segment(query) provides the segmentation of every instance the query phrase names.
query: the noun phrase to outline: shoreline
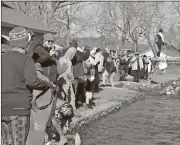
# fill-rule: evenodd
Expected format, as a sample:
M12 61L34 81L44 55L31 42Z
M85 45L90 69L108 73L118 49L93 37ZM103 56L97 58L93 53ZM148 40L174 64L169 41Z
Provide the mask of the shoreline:
M145 98L145 93L142 92L147 90L154 91L162 88L167 86L173 82L174 81L180 81L180 77L179 77L175 79L172 79L172 78L162 83L153 85L152 84L148 84L129 82L119 82L124 85L120 88L121 87L104 87L102 92L98 93L100 94L95 94L95 98L101 97L100 101L95 102L97 105L92 109L81 110L78 112L82 115L81 116L80 118L74 117L70 125L70 130L80 127L83 125L85 125L91 123L96 120L106 116L107 115L111 113L116 112L126 107L130 106L130 105L139 101L143 101ZM103 99L105 100L103 103ZM112 94L115 93L114 95Z

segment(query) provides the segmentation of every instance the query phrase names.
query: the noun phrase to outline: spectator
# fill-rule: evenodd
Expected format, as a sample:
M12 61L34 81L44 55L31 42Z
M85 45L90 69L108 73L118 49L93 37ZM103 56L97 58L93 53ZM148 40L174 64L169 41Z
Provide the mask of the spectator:
M56 51L53 49L50 54L50 51L52 48L54 40L53 35L48 33L49 34L45 34L44 37L43 42L43 46L39 44L40 45L37 45L34 51L36 53L40 56L39 57L37 60L37 63L40 63L42 67L44 75L48 77L50 81L55 82L53 83L57 83L58 74L62 74L62 72L64 72L67 68L67 67L64 63L63 65L60 70L58 66L57 68L58 63L56 57L55 59L55 55L54 55Z
M70 47L66 52L64 56L59 59L59 62L61 66L64 63L66 63L68 67L66 71L61 75L60 74L59 79L63 78L65 80L65 84L63 84L63 91L65 94L65 100L69 102L70 102L70 103L73 107L74 110L76 110L75 103L75 93L73 89L72 84L74 80L73 72L72 63L71 61L74 57L76 53L77 49L73 47Z
M119 80L121 81L125 81L126 75L128 72L129 59L127 55L127 51L123 51L122 56L120 58L120 63L119 67L120 71L120 76Z
M99 89L100 77L102 74L103 69L104 55L103 57L102 52L100 48L98 48L96 49L95 60L99 61L98 62L95 67L97 68L95 71L95 91L99 92Z
M95 59L96 50L95 52L94 48L91 52L91 54L88 59L89 60L86 60L84 64L86 71L87 69L86 77L87 75L86 86L86 103L88 108L93 109L93 108L94 103L93 105L91 101L92 99L92 95L94 94L92 94L95 90L95 80L96 82L95 78L96 80L95 76L96 74L94 73L97 73L97 70L95 70L99 68L94 68L97 66L98 60Z
M104 59L104 67L106 63L107 62L107 58L110 56L110 52L109 48L105 48L105 52L103 53Z
M53 82L56 86L57 85L57 81L58 75L62 74L67 69L67 65L65 64L64 64L61 66L60 66L58 61L56 58L56 50L52 47L53 39L53 35L51 34L45 34L44 37L43 42L43 46L39 44L35 47L34 52L34 53L38 55L38 57L35 61L35 63L37 63L41 64L43 75L47 77L49 81ZM43 127L46 126L48 127L51 123L53 112L55 111L54 109L56 108L56 104L62 101L58 98L57 97L57 92L53 93L52 93L50 97L50 103L45 106L46 107L41 110L39 110L35 113L44 112L46 112L46 115L43 121L41 124ZM40 138L36 138L37 143L39 143L39 141L43 141L45 139L38 137ZM41 119L43 119L43 118L38 118L33 122L41 122ZM44 127L42 130L41 128L41 132L42 134L45 129ZM42 100L44 100L43 97ZM48 118L48 122L47 120ZM30 141L31 143L31 140Z
M130 63L132 71L132 74L134 78L134 82L139 82L140 74L140 70L144 69L143 68L143 63L141 57L139 57L139 52L138 54L136 51L135 56L132 52L131 57Z
M143 55L142 58L143 64L143 68L140 72L140 78L143 79L147 80L148 78L148 67L149 61L146 55Z
M101 86L106 86L106 78L107 76L110 81L112 87L114 87L114 82L113 81L116 69L114 65L114 63L110 55L107 59L107 61L105 65L105 72L103 74L103 85Z
M53 43L53 47L56 51L56 56L59 61L60 57L63 57L67 49L65 49L61 41L59 39L57 40Z
M74 77L75 81L74 82L76 101L76 105L81 104L85 102L85 87L84 89L85 83L85 72L83 64L83 61L87 60L89 58L90 52L88 48L89 47L85 47L83 51L83 49L77 49L76 55L75 56L72 61ZM76 48L78 47L77 41L76 40L72 40L70 43L70 46L72 46Z
M31 107L32 93L32 89L39 89L41 90L49 88L53 88L53 83L41 80L37 76L35 68L34 61L26 54L29 43L30 38L27 31L22 27L17 27L9 32L10 41L10 45L13 49L2 55L2 130L4 135L2 139L3 144L20 144L25 145L26 140L29 129L30 113Z

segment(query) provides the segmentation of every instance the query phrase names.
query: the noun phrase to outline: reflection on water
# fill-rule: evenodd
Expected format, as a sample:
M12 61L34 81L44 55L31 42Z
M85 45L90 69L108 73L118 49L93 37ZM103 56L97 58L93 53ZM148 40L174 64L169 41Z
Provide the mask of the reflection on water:
M156 95L157 96L147 96L143 102L139 102L128 107L120 111L113 114L109 115L86 126L79 129L79 131L82 137L83 145L180 145L180 100L178 96L171 98L171 97Z

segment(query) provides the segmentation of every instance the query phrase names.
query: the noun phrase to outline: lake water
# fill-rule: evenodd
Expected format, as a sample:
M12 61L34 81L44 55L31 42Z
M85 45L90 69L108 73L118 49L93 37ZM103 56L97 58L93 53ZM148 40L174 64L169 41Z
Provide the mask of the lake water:
M146 99L144 101L136 103L115 113L109 115L89 124L78 129L82 139L82 145L180 145L180 97L176 96L177 97L171 97L160 95L154 95L152 96L146 96Z

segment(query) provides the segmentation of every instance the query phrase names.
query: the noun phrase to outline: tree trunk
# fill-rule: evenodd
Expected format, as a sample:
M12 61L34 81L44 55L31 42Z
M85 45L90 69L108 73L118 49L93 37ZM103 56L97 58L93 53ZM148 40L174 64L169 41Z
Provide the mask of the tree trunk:
M157 57L157 54L155 50L156 49L154 45L152 43L148 34L145 34L145 36L152 51L155 57Z
M70 38L70 29L67 30L67 34L66 37L67 35L66 40L66 48L70 47L69 46Z
M138 52L138 42L139 41L135 40L135 52Z
M123 35L121 40L122 44L122 50L126 49L125 48L125 37Z

